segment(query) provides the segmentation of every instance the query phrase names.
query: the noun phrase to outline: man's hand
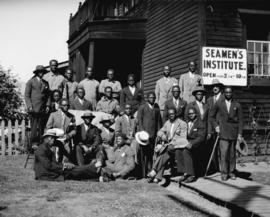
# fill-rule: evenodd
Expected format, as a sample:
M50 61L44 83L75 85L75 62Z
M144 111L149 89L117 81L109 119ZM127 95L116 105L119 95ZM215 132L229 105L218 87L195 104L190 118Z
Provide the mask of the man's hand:
M216 133L220 133L220 129L218 125L215 129Z
M166 135L162 135L161 137L162 141L167 141L167 139Z
M31 106L29 106L27 110L29 111L27 112L33 112L33 107Z
M100 162L99 160L95 163L95 167L98 168L102 166L101 160Z
M50 110L50 107L48 106L46 106L45 113L48 114Z
M118 173L113 173L113 176L116 178L120 176L120 174Z
M160 145L159 143L155 148L155 152L159 152L162 147L161 143Z
M241 134L238 134L237 140L238 142L242 142L243 138Z
M208 132L207 137L206 139L209 140L212 136L210 132L209 134Z
M192 147L192 144L188 143L185 148L189 149L189 151Z
M76 166L74 164L70 163L64 163L63 166L64 169L70 170L74 168Z

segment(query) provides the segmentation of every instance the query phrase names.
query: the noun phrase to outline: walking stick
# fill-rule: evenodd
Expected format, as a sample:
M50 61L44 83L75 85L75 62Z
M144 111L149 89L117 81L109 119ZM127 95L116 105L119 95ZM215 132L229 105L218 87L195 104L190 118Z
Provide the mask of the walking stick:
M204 177L204 179L207 175L207 173L209 169L212 159L214 155L217 144L219 139L219 135L218 135L215 141L213 149L208 163Z

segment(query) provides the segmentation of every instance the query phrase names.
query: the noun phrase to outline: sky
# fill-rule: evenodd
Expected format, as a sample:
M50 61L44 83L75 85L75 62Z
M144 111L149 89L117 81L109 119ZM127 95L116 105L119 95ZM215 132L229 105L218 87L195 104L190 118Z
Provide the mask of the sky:
M56 59L60 62L68 60L68 50L66 41L68 40L69 22L70 13L75 13L78 8L79 2L84 0L0 0L0 65L6 69L10 68L13 75L16 75L20 81L25 82L32 77L36 65L48 65L50 59Z

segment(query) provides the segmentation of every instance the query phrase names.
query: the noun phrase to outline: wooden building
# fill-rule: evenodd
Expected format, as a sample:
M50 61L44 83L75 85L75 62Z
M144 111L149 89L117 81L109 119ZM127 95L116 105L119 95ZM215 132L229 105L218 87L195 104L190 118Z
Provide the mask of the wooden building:
M168 63L172 68L172 75L177 78L187 71L187 65L189 61L194 60L198 63L198 73L201 74L202 46L208 46L238 48L247 48L248 76L248 87L238 87L236 96L243 105L245 116L245 128L247 133L251 130L252 114L254 114L258 129L266 135L267 120L270 119L270 96L268 88L270 84L270 21L270 7L269 0L237 0L233 1L209 0L85 0L76 13L70 17L70 29L68 41L70 64L76 72L76 80L82 80L86 66L90 65L94 67L95 75L99 81L105 77L107 68L114 68L118 79L125 85L126 75L134 72L141 81L145 92L153 90L155 83L162 75L162 67Z

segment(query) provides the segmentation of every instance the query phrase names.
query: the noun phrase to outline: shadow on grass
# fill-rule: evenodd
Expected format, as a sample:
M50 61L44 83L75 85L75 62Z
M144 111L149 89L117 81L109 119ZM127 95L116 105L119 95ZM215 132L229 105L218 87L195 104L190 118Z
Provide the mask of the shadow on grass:
M170 194L168 195L167 196L167 197L177 203L179 203L183 205L192 210L197 211L208 216L216 217L218 216L214 214L209 212L206 210L202 209L195 205L191 203L184 201L183 201L179 198L176 196Z

